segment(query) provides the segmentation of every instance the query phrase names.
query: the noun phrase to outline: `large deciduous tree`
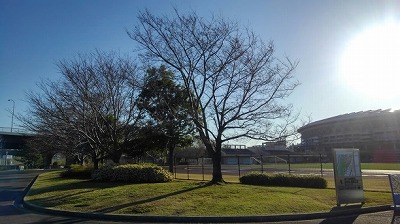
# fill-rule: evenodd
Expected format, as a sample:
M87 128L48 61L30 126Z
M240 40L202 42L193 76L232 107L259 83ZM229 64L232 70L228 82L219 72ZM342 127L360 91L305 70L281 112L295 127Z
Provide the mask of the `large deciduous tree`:
M31 109L23 120L26 128L42 136L49 136L48 139L58 139L56 146L65 145L90 156L96 169L100 160L108 158L118 163L123 152L129 150L141 120L141 111L137 106L136 100L141 91L143 80L138 73L136 64L128 57L122 57L113 52L109 53L97 51L91 54L81 55L71 61L65 60L61 61L57 64L62 78L58 81L43 81L40 85L41 93L32 92L26 95Z
M166 70L165 66L161 66L158 68L153 67L148 69L144 87L138 99L139 106L145 110L151 119L148 124L152 126L153 133L161 137L159 143L164 144L160 147L167 149L167 162L169 165L169 171L173 173L173 165L174 151L177 146L183 147L191 144L194 127L192 120L188 119L187 120L189 104L188 95L186 90L175 82L175 75L170 71Z
M183 84L189 95L190 109L190 115L204 144L213 161L213 183L223 182L221 167L221 148L223 143L241 138L249 138L270 141L283 138L294 133L296 129L291 126L296 118L293 114L291 105L284 102L298 84L292 74L298 62L292 62L287 58L280 60L274 56L274 46L271 42L266 44L248 28L220 17L214 17L207 19L199 16L195 13L184 15L175 10L175 16L155 16L146 10L138 14L139 24L132 31L128 31L128 36L139 44L143 59L149 62L166 64L175 74L179 75Z

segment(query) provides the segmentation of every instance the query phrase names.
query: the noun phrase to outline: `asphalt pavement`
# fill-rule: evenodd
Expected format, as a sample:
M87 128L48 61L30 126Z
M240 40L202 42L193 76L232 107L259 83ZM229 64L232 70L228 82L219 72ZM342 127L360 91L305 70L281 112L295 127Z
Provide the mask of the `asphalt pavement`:
M46 171L40 170L31 170L19 171L14 170L10 171L0 171L0 224L15 224L13 223L22 224L73 224L77 223L84 224L122 223L120 222L115 222L95 220L91 220L74 217L63 216L59 216L52 214L40 213L24 208L21 203L26 192L24 191L34 178L39 174Z
M217 223L236 223L240 222L245 223L289 223L312 224L318 223L322 224L341 223L345 224L350 223L362 224L367 223L375 224L392 223L400 223L400 213L394 213L388 205L366 208L356 208L342 209L339 211L333 210L329 212L308 214L299 214L275 216L221 217L166 217L158 216L154 217L148 216L126 216L116 215L98 214L76 213L62 212L34 206L28 208L23 206L23 198L27 191L32 180L39 174L45 172L40 170L28 170L24 171L0 171L0 224L13 223L29 224L34 223L54 223L67 224L80 223L84 224L101 223L141 223L145 222L154 223Z

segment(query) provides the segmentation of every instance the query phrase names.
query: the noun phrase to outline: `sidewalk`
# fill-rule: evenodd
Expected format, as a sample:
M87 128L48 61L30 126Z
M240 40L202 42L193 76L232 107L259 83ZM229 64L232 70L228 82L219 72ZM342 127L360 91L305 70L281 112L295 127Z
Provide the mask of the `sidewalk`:
M395 216L393 210L389 210L391 211L378 212L374 213L370 213L359 215L346 216L340 217L336 217L324 219L309 220L292 222L279 222L282 224L290 223L309 224L315 224L319 223L328 224L339 224L337 223L344 224L388 224L393 223L400 224L400 213Z

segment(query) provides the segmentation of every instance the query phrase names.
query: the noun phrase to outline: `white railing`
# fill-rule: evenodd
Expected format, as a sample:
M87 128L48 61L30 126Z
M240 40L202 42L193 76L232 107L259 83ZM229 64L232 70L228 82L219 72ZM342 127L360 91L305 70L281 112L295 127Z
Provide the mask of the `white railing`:
M13 132L18 133L28 133L30 132L26 130L21 128L12 128L12 129L11 131L11 127L0 127L0 132L8 132L8 133L12 132L15 133Z
M252 160L256 162L256 164L260 164L263 162L261 160L254 157L251 157Z
M279 161L283 162L283 163L287 164L287 160L284 159L280 157L276 156L274 156L275 162L275 164L279 163Z

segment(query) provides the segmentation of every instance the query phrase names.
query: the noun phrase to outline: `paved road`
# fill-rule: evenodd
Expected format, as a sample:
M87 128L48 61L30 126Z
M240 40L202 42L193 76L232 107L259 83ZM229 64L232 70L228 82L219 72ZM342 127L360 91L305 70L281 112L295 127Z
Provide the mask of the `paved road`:
M53 216L45 214L34 213L31 211L25 209L18 203L22 199L22 195L24 190L35 176L45 171L33 171L29 170L25 171L0 171L0 224L10 224L14 223L23 224L47 224L73 224L77 223L82 224L109 223L122 223L120 222L111 222L93 221L81 219L66 217L57 216Z
M321 219L305 221L298 221L294 223L301 224L392 224L390 223L396 224L400 224L400 216L393 216L393 211L387 211L383 212L380 212L360 215L356 215L340 217L329 218L325 219ZM284 224L285 222L280 223Z

